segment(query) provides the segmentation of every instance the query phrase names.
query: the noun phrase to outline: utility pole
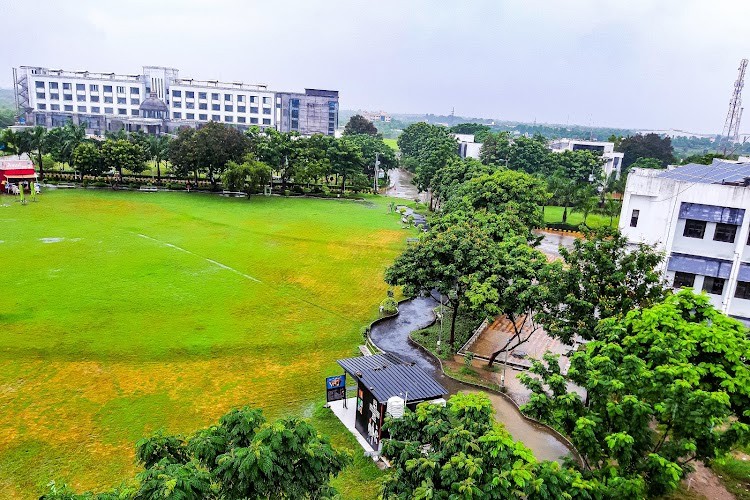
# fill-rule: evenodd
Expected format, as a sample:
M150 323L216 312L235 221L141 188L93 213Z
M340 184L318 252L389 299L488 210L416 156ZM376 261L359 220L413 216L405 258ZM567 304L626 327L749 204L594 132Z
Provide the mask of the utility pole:
M741 95L744 84L745 73L748 63L748 59L742 59L738 71L738 76L735 82L723 131L721 136L728 138L724 150L725 155L730 142L735 143L739 142L739 127L743 111L742 104Z
M379 154L380 153L376 152L374 168L374 190L375 194L378 194L378 179L379 163L380 165L379 158Z

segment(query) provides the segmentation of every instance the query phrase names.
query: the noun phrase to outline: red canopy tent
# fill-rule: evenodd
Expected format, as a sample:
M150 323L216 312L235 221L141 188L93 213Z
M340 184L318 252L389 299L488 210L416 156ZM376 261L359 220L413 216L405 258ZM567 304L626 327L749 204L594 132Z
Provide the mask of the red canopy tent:
M17 157L7 157L3 158L0 158L0 184L4 185L10 182L15 183L26 180L35 180L37 176L33 164L31 160Z

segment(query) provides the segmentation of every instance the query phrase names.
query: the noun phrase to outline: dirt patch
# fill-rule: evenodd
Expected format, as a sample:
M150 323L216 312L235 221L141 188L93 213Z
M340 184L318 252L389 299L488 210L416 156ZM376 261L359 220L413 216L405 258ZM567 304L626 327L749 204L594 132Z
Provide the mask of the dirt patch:
M694 464L695 470L687 476L684 482L689 492L702 495L711 500L735 500L736 497L728 491L714 471L700 463Z

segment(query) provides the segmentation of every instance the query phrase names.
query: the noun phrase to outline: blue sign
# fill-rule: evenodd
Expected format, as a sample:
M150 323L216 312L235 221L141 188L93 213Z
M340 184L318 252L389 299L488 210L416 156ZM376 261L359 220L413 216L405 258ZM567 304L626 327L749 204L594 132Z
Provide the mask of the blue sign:
M346 374L326 378L326 388L327 390L344 387L346 386Z
M346 374L326 378L326 401L329 402L346 399Z

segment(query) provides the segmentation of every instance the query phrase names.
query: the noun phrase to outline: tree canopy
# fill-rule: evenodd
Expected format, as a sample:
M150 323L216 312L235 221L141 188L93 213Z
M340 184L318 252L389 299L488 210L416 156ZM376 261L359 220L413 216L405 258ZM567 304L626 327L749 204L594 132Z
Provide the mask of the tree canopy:
M371 136L378 136L379 134L378 130L372 122L361 115L357 114L352 116L345 126L343 135L352 135L363 134Z
M662 137L653 133L643 135L639 134L626 137L620 142L618 151L624 152L623 164L623 168L628 168L640 158L654 158L660 161L662 168L674 162L673 149L670 137Z

